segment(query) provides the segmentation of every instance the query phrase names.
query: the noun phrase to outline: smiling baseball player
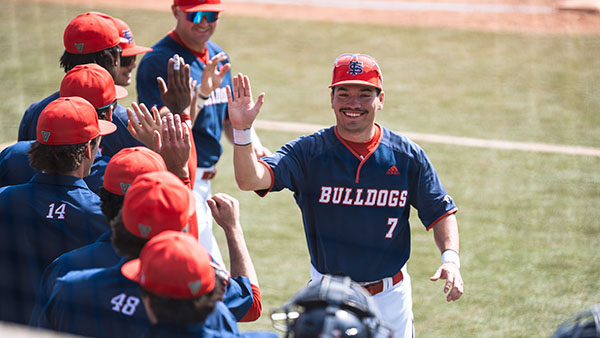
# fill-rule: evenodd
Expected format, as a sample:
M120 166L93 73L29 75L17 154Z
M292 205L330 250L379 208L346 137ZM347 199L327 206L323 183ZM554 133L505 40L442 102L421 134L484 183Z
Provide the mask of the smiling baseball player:
M330 98L337 125L290 142L272 155L258 160L252 151L252 137L250 129L264 101L264 94L259 95L257 104L253 102L249 79L241 74L233 79L233 91L229 92L229 116L234 128L234 162L236 179L241 190L255 190L261 195L286 188L291 190L302 212L306 238L311 259L311 279L318 282L324 275L345 275L360 283L373 295L385 321L392 323L395 337L409 337L414 334L410 280L406 267L410 254L410 234L409 219L410 205L419 210L419 217L427 229L433 229L435 241L442 253L442 264L431 279L447 279L444 289L448 301L457 300L462 295L463 286L458 257L459 243L458 228L455 216L456 206L445 190L423 149L405 137L397 134L375 123L375 113L383 109L384 97L381 71L374 58L363 54L342 54L334 61Z

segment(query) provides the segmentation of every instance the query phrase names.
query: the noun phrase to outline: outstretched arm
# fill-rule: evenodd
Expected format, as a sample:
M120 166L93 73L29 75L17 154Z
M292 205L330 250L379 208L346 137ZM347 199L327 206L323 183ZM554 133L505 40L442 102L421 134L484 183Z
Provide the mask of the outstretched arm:
M229 111L229 118L233 127L234 141L234 168L236 180L240 189L245 190L257 190L268 189L271 184L271 174L264 166L258 162L257 155L252 144L252 125L264 102L264 92L259 95L256 104L253 100L249 78L239 73L233 80L233 90L227 86L227 92Z
M432 281L436 281L440 279L445 279L444 293L447 293L447 302L456 301L461 297L464 291L464 287L460 269L460 262L458 257L459 251L459 236L457 220L453 213L440 220L433 228L435 242L443 256L443 261L441 265L430 279Z

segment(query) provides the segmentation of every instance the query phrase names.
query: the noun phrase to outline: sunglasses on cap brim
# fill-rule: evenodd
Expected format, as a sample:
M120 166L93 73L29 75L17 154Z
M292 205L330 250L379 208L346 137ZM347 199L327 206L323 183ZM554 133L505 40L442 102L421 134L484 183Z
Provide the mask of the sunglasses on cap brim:
M138 55L134 55L132 56L126 56L128 57L121 56L120 66L123 67L129 67L134 60L136 60L136 56Z
M219 16L219 12L205 11L199 11L197 12L190 12L186 13L186 19L191 22L196 23L200 23L204 17L208 23L212 23L216 21L217 20Z

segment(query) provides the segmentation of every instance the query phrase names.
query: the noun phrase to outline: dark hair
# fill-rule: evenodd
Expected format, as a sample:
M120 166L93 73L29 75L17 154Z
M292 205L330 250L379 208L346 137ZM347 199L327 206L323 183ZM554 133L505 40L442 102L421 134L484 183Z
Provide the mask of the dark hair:
M60 66L64 69L66 73L76 66L78 65L90 63L95 63L108 70L115 79L117 75L112 73L117 71L114 66L115 61L120 59L121 47L117 45L113 47L96 52L87 54L73 54L66 51L63 54L60 58Z
M30 150L28 150L30 166L37 171L44 171L48 173L62 173L72 171L77 169L82 165L88 142L74 145L46 145L36 141L31 144ZM98 136L90 141L90 147L94 147L98 141Z
M133 259L138 258L143 247L147 243L149 239L145 239L134 235L125 228L122 218L122 210L119 210L118 214L110 222L112 233L111 242L117 254L128 257Z
M221 276L216 273L215 280L215 288L210 292L197 298L187 299L177 299L164 297L154 294L141 286L139 288L141 294L148 297L150 301L149 306L156 318L158 322L180 325L188 325L203 322L209 314L213 312L216 306L217 301L221 300L225 289L225 284Z
M376 96L379 96L382 91L380 88L374 87L373 87L376 91ZM334 94L335 92L335 88L338 86L335 86L331 88L331 93Z
M109 223L118 215L122 207L124 199L124 196L115 194L107 190L104 187L100 187L98 194L101 200L101 209L106 218Z

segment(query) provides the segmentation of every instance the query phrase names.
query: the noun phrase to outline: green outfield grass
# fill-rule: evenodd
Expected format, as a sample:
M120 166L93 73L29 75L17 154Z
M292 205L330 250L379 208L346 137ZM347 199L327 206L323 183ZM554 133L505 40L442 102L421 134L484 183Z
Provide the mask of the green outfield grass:
M225 13L214 38L230 55L234 71L250 74L255 94L267 92L261 119L324 124L334 124L327 87L334 58L342 52L362 52L376 56L384 73L385 107L377 121L394 130L503 140L600 147L600 36L563 36L532 34L483 33L459 30L391 27L229 17ZM433 283L428 280L440 263L432 232L426 232L413 211L412 254L408 267L412 280L416 333L422 337L548 337L565 318L600 301L600 158L472 148L422 143L460 210L461 250L465 294L459 302L446 304L441 282ZM0 118L0 142L15 141L19 121L26 106L57 90L63 74L57 63L62 51L62 31L71 18L93 7L38 4L23 4L4 0L0 4L0 46L5 56L0 66L0 95L4 106ZM309 262L300 213L290 192L280 192L261 199L253 193L238 191L233 179L231 146L226 145L213 186L213 192L226 192L239 199L247 242L260 277L264 316L256 323L240 324L242 330L270 329L269 312L287 300L308 281ZM94 8L128 21L139 45L150 45L163 36L175 23L165 4L165 12ZM299 134L259 130L263 143L273 150ZM123 101L128 104L135 99L135 87L129 87L130 97ZM224 236L215 224L218 239L225 250Z

